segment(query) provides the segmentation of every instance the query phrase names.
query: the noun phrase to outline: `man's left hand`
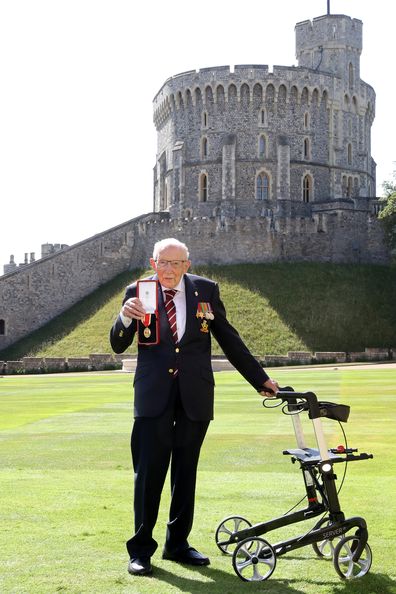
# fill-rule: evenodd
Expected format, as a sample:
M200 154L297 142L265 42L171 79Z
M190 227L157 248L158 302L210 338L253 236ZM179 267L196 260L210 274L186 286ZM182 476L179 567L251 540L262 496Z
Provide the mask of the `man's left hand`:
M276 397L277 393L279 389L279 385L275 380L269 379L263 384L263 390L259 393L263 396L268 397Z

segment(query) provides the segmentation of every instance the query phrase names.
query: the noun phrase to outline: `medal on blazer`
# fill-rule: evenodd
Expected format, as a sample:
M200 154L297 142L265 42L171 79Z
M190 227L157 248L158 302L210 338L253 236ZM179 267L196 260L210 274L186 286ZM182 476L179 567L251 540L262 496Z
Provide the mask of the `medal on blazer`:
M200 331L204 333L208 333L209 332L209 328L208 324L206 320L203 320L201 324L201 326Z
M197 308L196 317L199 318L203 319L205 318L209 320L213 320L214 316L212 308L210 303L206 302L199 302Z

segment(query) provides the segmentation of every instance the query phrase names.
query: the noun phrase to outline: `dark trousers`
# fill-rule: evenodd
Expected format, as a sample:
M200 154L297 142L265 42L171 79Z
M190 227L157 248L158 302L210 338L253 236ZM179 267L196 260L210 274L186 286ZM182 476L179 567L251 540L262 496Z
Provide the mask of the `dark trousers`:
M169 406L161 416L152 418L148 417L135 419L131 439L132 460L135 473L134 505L135 521L135 535L126 543L128 552L130 557L152 556L158 545L151 535L156 523L162 490L168 469L171 462L171 503L166 535L166 548L172 551L182 550L188 546L188 538L193 522L196 476L197 468L201 446L207 431L209 421L193 421L186 416L180 400L178 381L175 377Z

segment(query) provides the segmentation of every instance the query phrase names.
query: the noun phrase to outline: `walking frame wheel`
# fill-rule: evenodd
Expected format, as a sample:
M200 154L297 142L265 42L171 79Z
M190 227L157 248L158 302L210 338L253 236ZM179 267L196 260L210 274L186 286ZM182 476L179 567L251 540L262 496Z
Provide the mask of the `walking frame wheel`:
M322 558L331 559L333 558L336 544L341 540L341 537L335 537L331 539L327 539L320 541L312 543L312 546L317 556ZM314 527L315 530L326 524L330 527L331 523L328 517L324 517Z
M229 516L222 521L219 525L216 531L215 537L216 543L218 547L223 553L231 556L233 552L237 543L228 543L229 538L237 532L242 529L250 528L252 525L248 520L241 516Z
M252 537L244 540L237 544L233 554L233 567L238 577L244 581L263 581L269 578L272 574L276 565L276 555L271 545L264 539L257 537Z
M366 544L359 559L354 562L353 557L354 553L359 543L359 537L355 535L351 535L342 539L335 547L333 561L335 568L339 576L344 579L353 579L361 577L367 574L370 569L372 561L372 555L370 545Z

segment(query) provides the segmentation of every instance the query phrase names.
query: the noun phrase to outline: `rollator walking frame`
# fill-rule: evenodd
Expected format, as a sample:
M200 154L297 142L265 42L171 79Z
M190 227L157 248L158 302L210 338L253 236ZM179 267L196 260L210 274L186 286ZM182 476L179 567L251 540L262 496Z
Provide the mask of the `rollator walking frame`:
M253 525L242 516L229 516L222 521L216 530L216 543L222 552L232 556L233 567L237 575L244 581L261 581L269 578L275 569L277 557L291 551L311 544L318 557L332 558L336 571L341 578L354 578L361 577L369 571L372 559L371 549L368 544L368 532L365 520L360 517L346 518L340 507L336 483L335 465L372 458L372 454L363 453L357 454L358 450L342 446L328 450L321 421L323 417L343 422L348 420L350 410L349 406L330 402L318 401L317 396L312 392L299 393L288 387L283 389L273 398L264 398L263 405L268 408L282 407L284 414L291 416L298 448L283 451L283 455L290 455L293 463L298 462L303 476L306 492L307 508L287 514L268 521ZM260 536L275 529L314 518L320 515L324 516L309 531L300 536L272 545ZM312 421L318 449L310 448L306 445L300 416L301 412L306 412ZM351 535L347 535L351 530L355 531Z

